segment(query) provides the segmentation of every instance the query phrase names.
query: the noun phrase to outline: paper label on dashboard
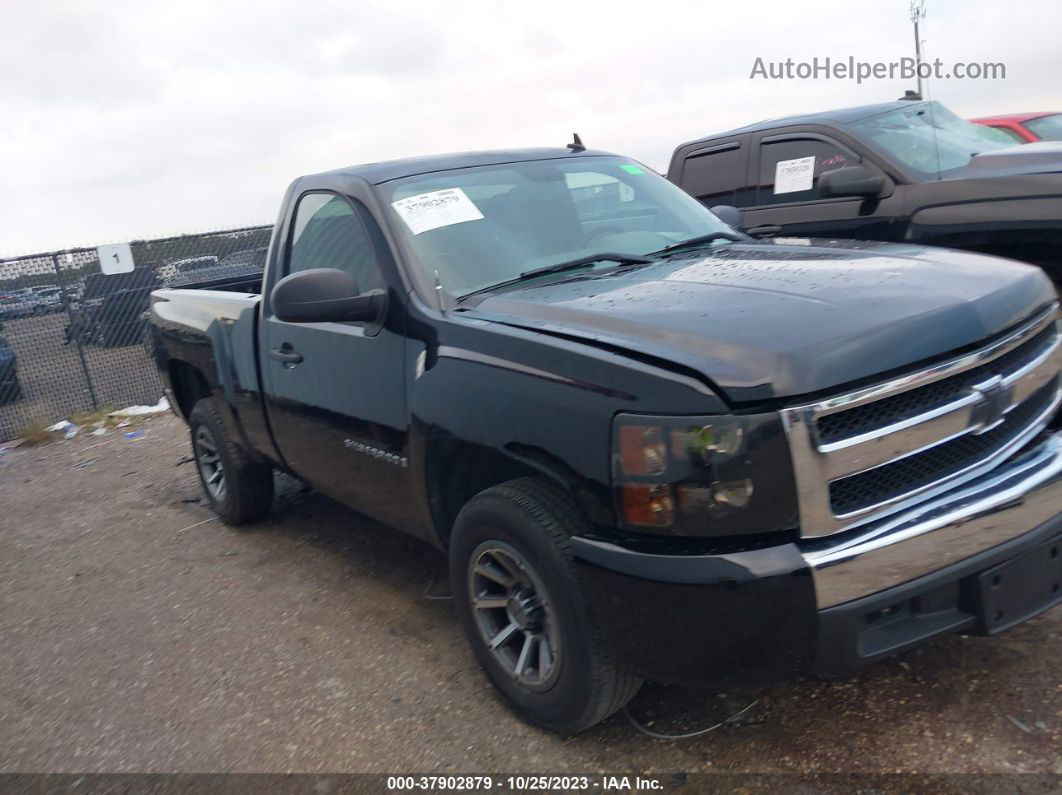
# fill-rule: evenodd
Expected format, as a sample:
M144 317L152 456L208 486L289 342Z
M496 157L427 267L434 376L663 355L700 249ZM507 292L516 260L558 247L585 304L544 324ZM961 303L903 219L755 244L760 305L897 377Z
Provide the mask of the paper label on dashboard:
M776 166L774 193L779 194L811 190L813 186L815 156L779 161Z
M403 220L415 236L427 231L464 222L484 219L482 213L459 187L420 194L395 201L390 204Z

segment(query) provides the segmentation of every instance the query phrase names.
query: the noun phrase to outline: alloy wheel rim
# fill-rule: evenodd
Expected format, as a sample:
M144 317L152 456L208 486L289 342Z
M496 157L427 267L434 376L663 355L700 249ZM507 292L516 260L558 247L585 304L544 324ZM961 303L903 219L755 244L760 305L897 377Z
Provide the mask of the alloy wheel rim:
M211 497L217 500L223 499L226 489L226 481L223 464L220 457L216 440L210 430L206 426L201 426L196 430L195 443L197 464L204 486Z
M496 541L488 541L477 547L470 559L467 580L469 598L475 622L486 648L504 670L519 684L531 690L542 691L549 689L555 682L560 670L561 654L555 608L540 578L522 554L510 545Z

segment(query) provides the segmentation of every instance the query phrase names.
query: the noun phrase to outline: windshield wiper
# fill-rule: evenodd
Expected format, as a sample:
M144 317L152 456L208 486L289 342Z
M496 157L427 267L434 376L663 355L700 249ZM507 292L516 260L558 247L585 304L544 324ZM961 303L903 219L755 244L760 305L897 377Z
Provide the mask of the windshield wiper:
M607 252L587 256L523 272L518 276L517 282L555 273L560 273L600 262L610 261L621 265L646 264L653 263L653 259L643 256Z
M575 270L601 262L616 262L619 266L641 264L649 264L656 261L648 256L642 256L608 252L602 252L522 272L518 277L470 292L459 297L458 301L483 293L492 291L544 276Z
M693 247L703 245L719 240L728 240L732 242L740 242L743 238L736 233L723 231L717 231L711 233L700 235L668 245L659 251L651 253L659 255L669 253L680 249Z

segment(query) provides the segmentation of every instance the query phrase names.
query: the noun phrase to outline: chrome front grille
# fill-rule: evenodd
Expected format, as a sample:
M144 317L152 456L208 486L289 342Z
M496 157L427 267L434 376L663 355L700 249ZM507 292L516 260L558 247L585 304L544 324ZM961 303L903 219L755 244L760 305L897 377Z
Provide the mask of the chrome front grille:
M832 443L867 431L875 430L930 411L962 398L973 386L999 372L1015 372L1041 356L1051 347L1057 334L1055 327L1048 327L1031 339L989 363L941 380L854 408L820 417L817 422L819 440Z
M783 410L799 487L802 532L805 537L829 535L908 507L954 487L995 467L1038 434L1047 424L1062 402L1062 345L1056 304L1005 338L974 352L887 382L816 403Z

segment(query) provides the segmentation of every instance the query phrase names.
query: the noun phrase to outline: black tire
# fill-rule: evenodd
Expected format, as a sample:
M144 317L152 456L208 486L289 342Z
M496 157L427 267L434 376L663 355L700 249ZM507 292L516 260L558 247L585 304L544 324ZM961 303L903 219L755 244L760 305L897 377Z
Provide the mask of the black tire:
M273 481L273 470L270 465L253 461L230 437L212 398L205 398L196 403L190 415L189 422L193 453L204 493L214 510L226 525L237 525L252 521L265 515L272 507L274 486ZM204 463L208 453L216 457L219 466L215 469ZM213 450L208 450L206 439L211 439ZM218 480L223 485L221 490L216 488ZM220 477L215 479L214 472L220 472ZM208 479L214 479L213 483L208 484Z
M547 483L531 478L521 478L487 489L468 502L457 517L450 541L450 581L456 609L471 647L488 678L518 715L533 724L563 735L573 735L600 722L624 706L639 690L642 680L617 666L586 608L568 546L569 537L588 528L573 499ZM501 561L512 551L518 569L531 580L532 589L543 588L536 625L513 634L512 649L491 650L488 641L490 615L499 615L498 623L525 621L509 607L490 606L491 613L473 607L473 591L483 603L507 598L479 590L479 583L488 582L472 573L477 563ZM518 680L531 655L523 647L535 634L556 637L559 654L536 662L538 681L526 684ZM519 596L516 585L508 597L510 606Z

